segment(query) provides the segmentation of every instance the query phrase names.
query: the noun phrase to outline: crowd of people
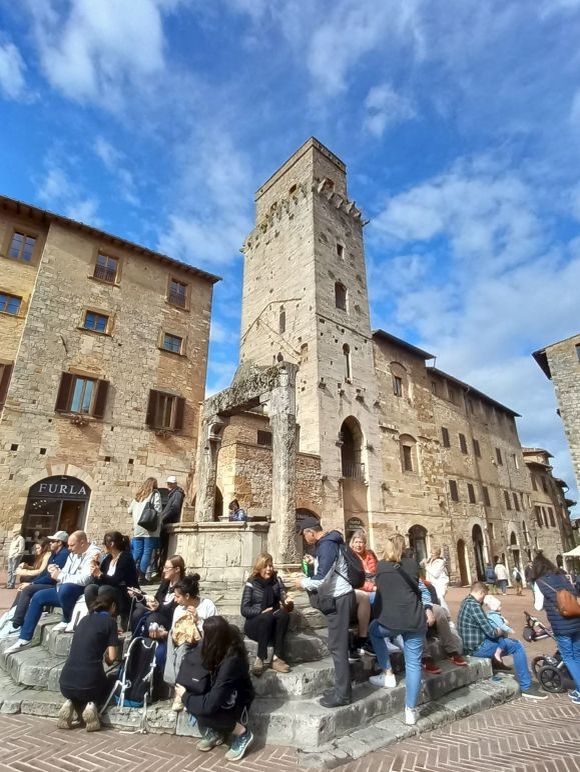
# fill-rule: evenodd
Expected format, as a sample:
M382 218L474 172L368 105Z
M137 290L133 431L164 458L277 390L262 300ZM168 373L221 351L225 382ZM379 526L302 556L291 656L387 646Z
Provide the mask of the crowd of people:
M157 695L171 696L173 711L186 710L197 722L203 734L196 748L206 752L232 738L226 759L241 760L254 741L247 717L254 695L251 676L260 677L268 667L276 673L289 673L287 638L293 603L269 553L260 553L241 591L240 609L244 622L241 631L220 615L216 603L201 592L199 574L188 574L181 555L166 556L161 565L161 581L154 595L140 588L159 544L164 509L154 478L147 479L128 508L134 523L133 540L113 529L104 535L102 548L91 543L85 532L57 532L36 545L33 565L26 566L12 557L10 580L19 583L8 634L16 639L4 652L9 655L29 645L44 608L62 608L62 620L54 630L69 630L74 607L83 598L88 611L75 626L70 652L60 678L61 691L66 700L59 714L59 728L70 728L84 723L88 732L100 729L99 711L112 687L104 665L111 665L123 655L120 634L126 631L156 643ZM501 613L501 599L489 591L497 585L503 595L505 579L495 563L493 584L475 581L461 605L455 626L445 601L449 580L446 561L438 547L433 549L430 558L419 563L400 534L384 540L380 557L368 548L365 530L355 531L348 546L338 530L325 531L314 517L302 520L299 528L305 547L302 575L294 579L294 589L307 591L311 605L325 615L328 628L328 648L334 664L334 687L320 698L320 705L330 709L349 704L352 699L351 663L354 657L376 657L378 672L368 679L374 688L391 689L398 684L394 652L405 668L405 723L415 725L423 673L441 673L439 665L427 656L426 640L436 635L450 664L465 668L467 655L490 659L495 669L511 669L502 660L509 654L523 696L537 701L548 697L533 681L522 644L510 636L513 631ZM580 617L567 619L558 611L557 592L572 587L562 571L540 554L533 561L530 572L536 609L545 609L562 656L576 685L569 698L580 704ZM244 637L256 643L256 655L250 665ZM246 517L237 500L229 510L239 521Z

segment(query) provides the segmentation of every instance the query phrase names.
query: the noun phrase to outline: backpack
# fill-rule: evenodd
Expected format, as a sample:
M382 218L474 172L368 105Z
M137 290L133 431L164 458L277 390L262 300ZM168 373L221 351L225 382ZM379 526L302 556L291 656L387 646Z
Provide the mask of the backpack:
M339 556L342 555L346 563L346 576L337 570L337 573L350 584L353 589L359 589L364 585L365 579L365 573L363 563L350 547L343 543L339 545Z
M142 707L145 701L150 704L153 690L153 677L156 664L156 656L158 645L156 640L136 636L132 641L126 656L125 662L121 665L118 676L118 682L121 686L121 694L114 696L115 702L123 707Z

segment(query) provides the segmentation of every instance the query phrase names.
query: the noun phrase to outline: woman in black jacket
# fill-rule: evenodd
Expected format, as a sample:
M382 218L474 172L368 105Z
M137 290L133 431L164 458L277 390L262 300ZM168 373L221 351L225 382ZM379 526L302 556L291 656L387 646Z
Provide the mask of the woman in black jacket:
M276 672L287 673L290 669L284 658L284 644L289 622L289 614L286 606L290 604L286 599L286 592L283 584L274 570L272 556L267 553L262 553L256 558L251 575L244 587L241 604L241 613L245 619L244 634L258 643L257 656L252 668L252 674L259 676L264 672L268 644L273 644L274 648L272 667Z
M386 540L383 559L378 562L376 578L377 593L373 608L374 619L369 628L369 633L382 673L369 679L373 685L382 687L391 688L397 684L391 665L385 638L392 638L400 634L404 642L406 696L405 719L406 723L412 725L417 721L416 705L418 700L421 683L421 664L426 628L426 618L417 579L409 575L401 565L402 541L396 538Z
M233 732L233 740L225 758L232 761L240 761L254 740L251 730L246 726L249 708L254 696L249 670L247 655L241 634L221 616L212 616L205 621L203 641L201 645L201 663L209 675L208 687L203 694L194 693L182 685L176 685L176 696L181 698L188 713L196 717L203 734L196 747L201 751L209 751L224 742L225 735Z
M125 630L128 620L130 602L128 588L137 585L138 579L136 566L130 550L130 543L128 538L117 531L110 531L105 534L103 543L106 551L106 555L99 564L97 559L93 566L91 583L85 588L84 595L89 609L99 596L104 594L115 598L117 610L121 617L121 625Z
M175 585L185 577L185 563L181 555L175 555L166 559L163 569L161 582L154 596L142 593L137 586L129 588L129 595L137 600L131 621L131 627L133 631L140 627L140 623L145 615L147 615L147 624L155 623L164 627L166 631L171 628L173 613L178 604L175 598Z

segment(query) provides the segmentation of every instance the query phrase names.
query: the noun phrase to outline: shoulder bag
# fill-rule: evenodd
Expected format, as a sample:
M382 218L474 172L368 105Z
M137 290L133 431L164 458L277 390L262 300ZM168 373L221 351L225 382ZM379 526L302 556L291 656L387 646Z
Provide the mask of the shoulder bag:
M555 601L557 610L563 618L571 618L580 617L580 599L571 590L564 588L556 589L544 581L540 582L555 592Z
M159 515L154 505L155 490L151 495L150 499L148 500L138 521L138 525L150 532L156 531L158 525Z

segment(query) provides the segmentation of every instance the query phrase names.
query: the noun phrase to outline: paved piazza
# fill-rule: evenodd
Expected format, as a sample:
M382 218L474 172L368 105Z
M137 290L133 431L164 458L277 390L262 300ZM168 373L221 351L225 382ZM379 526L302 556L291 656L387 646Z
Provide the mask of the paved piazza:
M580 707L571 704L565 695L552 696L544 703L532 703L520 699L456 722L441 729L397 744L340 768L346 772L433 772L450 770L457 772L580 772ZM257 748L240 764L225 762L223 748L204 754L195 751L193 741L183 737L129 734L108 730L91 735L82 730L66 731L58 730L54 721L30 716L0 715L0 772L95 772L99 770L135 772L199 771L245 769L251 772L282 772L299 769L294 749L274 747ZM530 592L520 598L510 592L504 601L504 612L520 638L524 608L531 610ZM465 590L453 588L450 592L449 602L454 616ZM529 657L552 650L551 642L542 642L527 647ZM7 606L8 593L3 590L0 594L0 606Z

